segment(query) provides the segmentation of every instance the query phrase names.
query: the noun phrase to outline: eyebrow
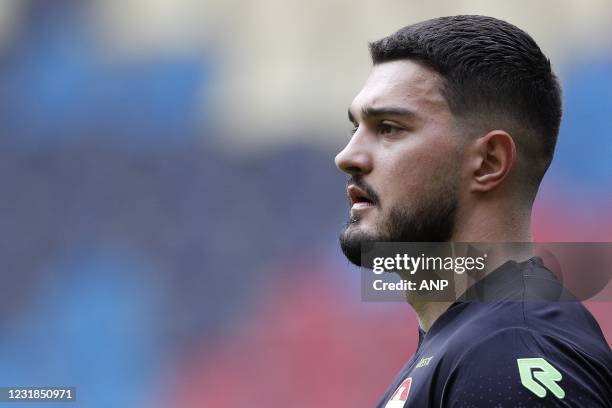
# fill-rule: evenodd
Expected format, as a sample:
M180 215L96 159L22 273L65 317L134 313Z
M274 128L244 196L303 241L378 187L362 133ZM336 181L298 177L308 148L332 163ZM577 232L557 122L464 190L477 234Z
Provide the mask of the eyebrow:
M383 116L400 116L406 119L418 119L418 115L414 111L404 108L395 106L381 107L364 106L361 111L363 116L367 118L377 118ZM350 122L356 123L355 118L351 112L350 107L348 110L348 116Z

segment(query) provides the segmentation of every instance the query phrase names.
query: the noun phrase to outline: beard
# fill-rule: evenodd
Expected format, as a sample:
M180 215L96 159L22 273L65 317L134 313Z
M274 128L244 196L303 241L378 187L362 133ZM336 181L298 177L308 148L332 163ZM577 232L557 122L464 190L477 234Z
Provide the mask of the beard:
M389 210L389 214L381 223L376 232L370 233L359 230L360 216L352 216L341 233L339 239L342 251L348 260L357 266L361 266L362 249L365 253L376 242L445 242L450 241L456 223L455 219L458 203L456 190L453 183L449 183L425 199L418 202L414 209L410 210L403 206L397 206ZM355 184L369 192L373 191L360 180L355 180ZM380 210L380 208L375 200L376 207Z

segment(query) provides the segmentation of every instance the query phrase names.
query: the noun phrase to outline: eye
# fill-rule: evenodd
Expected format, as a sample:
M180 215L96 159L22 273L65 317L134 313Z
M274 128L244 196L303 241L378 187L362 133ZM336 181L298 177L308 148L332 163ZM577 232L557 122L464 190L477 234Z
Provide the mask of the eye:
M378 129L380 134L387 135L396 133L402 130L400 127L395 126L395 125L383 122L379 125L379 129Z

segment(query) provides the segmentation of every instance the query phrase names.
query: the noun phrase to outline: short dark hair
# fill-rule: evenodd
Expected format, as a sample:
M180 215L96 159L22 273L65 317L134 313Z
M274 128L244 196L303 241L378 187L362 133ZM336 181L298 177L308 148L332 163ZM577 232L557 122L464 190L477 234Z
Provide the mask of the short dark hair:
M483 130L499 128L509 131L514 137L522 167L521 179L535 188L534 195L552 159L562 116L561 87L551 68L550 60L544 55L534 40L526 32L507 22L490 17L475 15L460 15L436 18L405 27L391 35L370 44L370 52L374 64L404 59L409 59L421 63L440 74L443 79L441 91L455 117Z

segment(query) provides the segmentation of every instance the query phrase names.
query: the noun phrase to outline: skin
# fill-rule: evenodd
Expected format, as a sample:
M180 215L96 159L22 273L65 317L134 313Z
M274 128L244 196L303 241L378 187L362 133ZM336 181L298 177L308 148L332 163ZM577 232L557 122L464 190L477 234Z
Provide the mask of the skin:
M440 75L422 64L409 60L399 60L374 65L363 87L350 105L349 114L354 133L346 146L335 158L336 166L347 175L361 178L378 196L379 202L370 206L353 206L350 216L358 216L358 221L347 226L344 234L385 238L385 221L392 208L402 208L410 213L425 198L439 198L441 184L450 182L457 187L457 209L451 241L462 242L531 242L530 222L531 204L520 193L520 184L514 177L512 169L516 161L516 148L512 136L506 131L498 129L478 133L473 129L464 130L459 120L454 116L440 91L442 82ZM421 327L426 331L451 303L425 302L407 298L417 313ZM499 253L490 258L490 268L496 267L495 259L499 258L501 264L505 254ZM519 254L513 253L514 259L527 259L532 255L530 251Z
M413 62L405 60L375 65L363 88L355 98L349 109L356 130L346 147L337 155L335 161L338 168L349 174L363 176L364 181L373 188L380 198L379 208L363 211L358 228L363 232L380 233L381 219L388 215L388 210L402 201L410 208L419 197L426 195L432 186L422 182L441 173L448 178L450 170L447 158L456 156L459 142L453 131L453 118L444 99L438 91L439 77L434 73ZM364 111L372 108L380 110L391 109L404 109L413 113L412 115L390 113L379 116L365 116Z

